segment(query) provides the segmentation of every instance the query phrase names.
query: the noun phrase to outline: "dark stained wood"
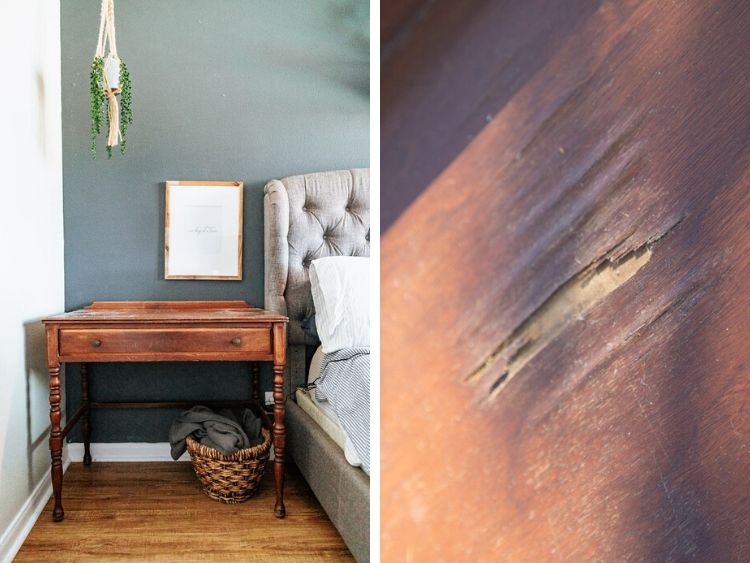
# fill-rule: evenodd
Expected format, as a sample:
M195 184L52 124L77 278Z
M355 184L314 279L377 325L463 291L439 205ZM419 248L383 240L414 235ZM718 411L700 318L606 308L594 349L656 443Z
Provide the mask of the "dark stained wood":
M175 462L160 463L97 463L89 467L73 462L65 475L68 511L77 517L59 524L50 521L51 501L40 516L15 559L20 562L37 561L235 561L292 562L353 561L343 541L300 474L292 465L288 472L288 517L279 522L271 512L275 497L272 471L267 471L256 496L243 503L231 505L212 500L205 494L189 463Z
M214 301L103 301L95 302L83 308L87 310L112 309L116 310L129 309L162 309L173 310L176 306L180 309L251 309L255 307L245 301L237 300L231 300L223 301L218 300Z
M86 329L64 328L60 330L60 357L74 357L79 358L90 354L95 355L124 354L128 355L147 354L172 354L187 350L194 354L205 353L251 353L265 355L271 355L271 325L267 324L258 328L237 327L233 328L100 328Z
M260 392L260 364L256 362L251 364L251 382L252 396L253 400L261 404L265 401L261 401Z
M91 408L107 408L120 409L143 408L147 409L154 408L179 408L192 406L198 404L204 405L211 408L228 408L249 407L258 405L257 401L251 400L211 401L150 401L128 402L90 402Z
M381 18L380 22L381 28L381 44L384 49L387 49L390 43L395 39L397 34L414 19L418 12L428 4L430 0L406 0L388 1L386 0L380 4Z
M89 402L89 408L118 409L145 409L168 408L184 408L194 406L198 404L214 409L247 407L260 417L267 428L272 430L273 424L269 418L269 414L262 403L253 399L248 400L230 400L188 401L184 400L180 401L150 401L128 402L115 402L111 401L103 402Z
M109 323L137 323L144 324L153 323L158 324L181 323L186 320L201 321L216 324L228 323L253 319L256 323L263 322L271 323L276 322L282 322L286 317L266 310L255 308L204 308L190 307L182 308L177 306L177 302L164 302L176 305L171 307L137 308L126 307L122 309L104 308L81 309L49 317L45 320L70 327L77 323L84 322L88 325L95 323L99 326L105 326Z
M59 363L48 361L49 371L49 394L51 427L49 443L51 455L51 477L53 486L54 508L52 513L54 521L61 521L64 516L61 500L62 486L62 445L63 435L61 427L61 412L60 367Z
M88 365L85 363L80 363L80 370L81 396L81 401L83 409L82 424L81 428L84 447L83 463L87 466L91 464L90 443L91 436L90 415L91 404L89 396L88 386L89 380Z
M741 1L533 2L437 2L383 72L382 188L385 206L399 199L397 218L382 238L381 280L382 560L635 561L742 561L750 554L750 447L750 226L750 4ZM414 199L393 193L410 184Z
M43 321L54 338L59 361L72 362L87 362L94 355L101 361L252 361L272 361L274 357L272 346L272 328L275 323L285 323L287 317L249 306L241 307L235 302L220 302L221 307L210 306L210 302L189 302L183 307L181 302L125 302L123 309L117 309L112 302L99 302L83 309L49 317Z
M544 67L560 48L581 49L581 67L590 65L590 46L577 31L597 10L601 0L578 0L574 3L533 0L518 2L478 0L432 0L419 22L412 24L406 37L399 37L381 70L381 166L382 170L381 211L381 228L385 231L418 196L475 137L512 98L515 93ZM590 32L589 37L595 45L606 40L606 35L624 21L633 10L633 2L607 2L606 13L598 15L606 27ZM383 0L383 13L400 10L398 0Z
M82 403L64 429L60 429L60 364L66 362L203 361L269 361L274 363L274 389L278 385L282 392L275 394L274 446L276 454L275 469L277 492L275 511L276 517L283 518L285 513L283 500L284 474L283 456L285 439L283 382L286 359L286 317L234 302L222 302L219 308L208 302L155 302L125 302L121 309L112 302L92 303L88 308L42 319L46 332L50 381L52 478L55 501L54 519L59 522L64 516L61 501L62 479L62 439L83 414L85 450L84 460L90 462L89 446L90 434L89 408L123 407L134 408L141 406L148 408L187 405L187 402L111 403L91 402L88 393L87 367L82 363ZM258 412L262 414L266 423L270 423L261 405L257 405Z
M86 411L86 407L85 403L82 403L71 416L67 419L65 427L61 431L63 439L75 425Z
M284 383L284 370L286 362L286 326L282 324L274 325L273 339L274 343L273 384L274 408L273 442L274 448L274 472L277 492L275 508L275 515L279 518L283 518L286 512L283 499L285 439L286 435L284 421L285 408Z

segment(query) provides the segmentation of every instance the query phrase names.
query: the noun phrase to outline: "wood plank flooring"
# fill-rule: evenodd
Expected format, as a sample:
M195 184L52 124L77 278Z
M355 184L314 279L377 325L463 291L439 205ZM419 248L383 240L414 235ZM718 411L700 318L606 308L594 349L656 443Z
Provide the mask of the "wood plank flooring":
M96 463L88 468L74 462L65 474L63 497L66 519L60 523L51 522L51 502L46 507L17 556L17 561L127 560L150 561L349 561L353 560L341 538L295 467L288 466L285 496L288 517L280 521L273 516L274 490L272 472L267 472L258 495L243 504L229 505L210 500L202 491L189 463Z

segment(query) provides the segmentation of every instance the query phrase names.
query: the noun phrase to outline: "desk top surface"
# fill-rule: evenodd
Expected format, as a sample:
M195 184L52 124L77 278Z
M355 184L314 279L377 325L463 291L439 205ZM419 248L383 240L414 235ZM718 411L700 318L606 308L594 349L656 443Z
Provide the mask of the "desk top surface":
M244 301L99 301L81 309L44 318L43 323L92 322L214 322L288 322L288 317L253 306Z

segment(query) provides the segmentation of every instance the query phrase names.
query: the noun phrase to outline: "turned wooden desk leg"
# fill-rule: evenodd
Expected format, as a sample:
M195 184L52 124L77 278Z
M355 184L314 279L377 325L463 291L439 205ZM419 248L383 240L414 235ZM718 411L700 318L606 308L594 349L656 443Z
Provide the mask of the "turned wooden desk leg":
M264 404L260 400L260 385L259 362L251 362L251 384L252 400L257 402L262 405Z
M50 410L51 430L49 443L51 455L51 476L52 480L54 501L53 520L57 522L62 521L64 517L61 498L63 481L62 456L63 439L61 425L61 410L60 406L61 398L60 364L49 365L49 370L50 378L49 383L50 393L49 397L50 405Z
M274 411L273 440L275 460L274 465L274 472L276 488L276 501L274 513L277 518L283 518L286 513L283 500L284 476L285 427L284 422L285 407L284 384L284 370L286 362L286 323L274 323L273 328L274 356L273 374L274 372L273 385Z
M284 478L284 465L285 431L284 418L285 410L284 401L283 378L284 366L274 364L274 426L273 430L274 452L275 457L274 464L274 471L276 486L276 501L274 513L276 517L283 518L286 514L283 500Z
M91 465L90 444L91 431L90 424L90 404L88 388L89 379L88 364L82 362L80 366L81 392L81 399L84 409L81 420L82 426L82 434L84 445L84 452L83 463L87 466Z

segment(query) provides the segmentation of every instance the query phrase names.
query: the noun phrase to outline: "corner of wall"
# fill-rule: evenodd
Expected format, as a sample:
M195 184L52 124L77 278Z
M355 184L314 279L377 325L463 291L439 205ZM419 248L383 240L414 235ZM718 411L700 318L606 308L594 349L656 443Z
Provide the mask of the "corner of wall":
M13 191L13 205L0 210L0 217L6 230L18 236L0 239L0 256L13 267L4 278L1 300L0 337L3 343L3 353L0 357L0 371L3 375L4 392L0 396L0 560L12 556L23 541L50 495L49 458L46 445L49 432L48 376L46 366L44 329L40 318L64 310L64 280L62 167L60 3L39 1L4 4L0 10L0 64L13 87L5 90L0 113L0 151L4 156L4 181Z

